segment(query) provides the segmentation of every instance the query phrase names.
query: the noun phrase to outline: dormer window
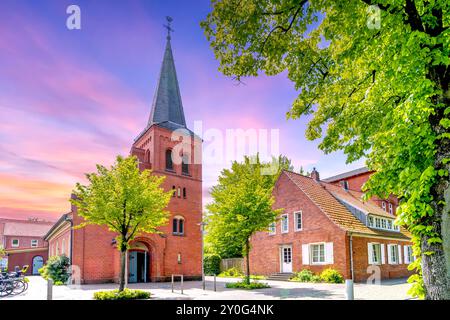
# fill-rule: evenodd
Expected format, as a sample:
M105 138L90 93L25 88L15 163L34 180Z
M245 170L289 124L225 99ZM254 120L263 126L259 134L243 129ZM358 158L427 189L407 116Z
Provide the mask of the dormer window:
M167 150L165 155L166 159L166 170L174 171L173 170L173 166L172 155L172 151L173 150L169 149Z
M348 181L346 180L344 180L340 182L341 185L344 190L349 190Z
M391 214L393 214L393 207L392 203L389 203L388 205L390 215Z
M394 224L394 219L386 218L382 217L378 217L370 215L367 218L367 225L368 227L378 229L392 231L399 231L399 227L395 225Z
M382 201L381 206L384 212L385 210L386 212L386 202L384 201Z

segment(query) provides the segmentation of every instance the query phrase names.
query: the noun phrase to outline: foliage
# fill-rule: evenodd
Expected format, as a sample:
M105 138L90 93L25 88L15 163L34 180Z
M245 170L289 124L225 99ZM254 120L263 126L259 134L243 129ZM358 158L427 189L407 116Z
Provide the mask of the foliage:
M86 174L89 184L85 186L77 183L74 192L76 198L70 201L78 207L78 213L86 221L77 227L82 227L89 224L93 224L106 226L109 230L118 234L116 240L121 254L120 291L124 289L125 271L125 253L131 241L141 233L160 233L159 227L167 224L169 213L165 210L171 198L172 191L165 192L161 186L166 177L153 175L150 170L139 171L138 160L134 155L126 158L118 156L113 166L109 169L101 165L97 165L97 173Z
M242 257L245 250L240 230L237 228L230 228L227 220L222 218L218 212L206 216L206 220L208 221L207 232L205 236L205 248L207 253L214 253L218 255L223 259L230 258L238 258ZM239 166L246 166L254 168L252 170L256 171L260 169L264 169L263 173L270 173L263 177L265 181L264 188L272 188L282 170L294 170L290 160L285 156L281 155L277 158L273 158L271 162L264 163L260 163L259 157L246 158L246 162L240 164L236 163L235 168ZM238 172L233 173L228 170L222 172L222 174L235 175L234 179L238 179L238 175L244 173ZM208 209L211 213L211 206L207 206ZM231 181L232 178L229 178L225 181ZM224 185L220 190L225 189ZM254 164L250 164L253 162L258 162ZM228 192L223 190L222 193ZM214 201L214 196L212 192L213 199Z
M205 254L204 257L204 273L207 275L216 275L220 273L220 269L221 257L215 254Z
M329 283L343 283L344 281L344 279L340 272L336 270L331 268L327 268L321 272L320 277L322 280L323 281Z
M45 280L52 279L55 285L62 285L66 284L70 276L69 272L70 263L70 259L64 255L58 256L53 256L48 259L45 265L38 270L38 271Z
M2 245L0 245L0 258L4 257L6 254L6 252Z
M271 222L275 221L276 217L281 210L272 210L273 201L272 190L281 169L276 160L271 163L262 163L258 155L251 158L246 156L243 163L233 162L230 169L223 169L219 178L219 183L212 188L211 194L213 201L207 207L210 213L208 217L207 236L208 241L220 245L228 246L228 244L220 241L224 239L230 240L230 244L240 248L243 255L247 257L247 282L249 282L249 262L248 255L250 248L249 239L255 232L266 230Z
M259 289L270 288L270 287L267 283L263 283L254 281L252 282L248 282L244 280L245 281L234 282L230 283L226 283L226 288L246 289L247 290Z
M223 271L217 276L222 277L243 277L244 275L238 268L234 267Z
M116 290L103 291L99 291L94 293L94 299L97 300L126 300L145 299L149 299L151 295L150 292L145 291L141 290L134 290L126 288L122 291Z
M377 195L383 199L392 193L402 199L397 222L412 231L416 252L420 255L423 248L422 264L415 265L419 275L423 275L427 298L449 299L448 263L445 259L444 249L449 256L448 247L441 244L449 241L448 226L441 219L448 220L449 199L444 198L450 187L448 176L450 165L450 94L449 90L450 74L450 2L443 0L432 1L414 0L399 1L355 0L348 1L326 0L250 0L246 1L226 0L212 0L213 10L201 24L220 64L220 71L240 81L246 77L261 74L274 75L285 71L299 93L287 115L292 120L306 115L310 119L306 132L307 139L321 139L319 146L325 153L343 149L349 162L366 157L368 167L375 172L366 185L367 197Z
M307 269L304 269L299 272L296 272L292 278L291 277L290 281L301 282L320 282L321 280L320 276L315 275L311 270Z

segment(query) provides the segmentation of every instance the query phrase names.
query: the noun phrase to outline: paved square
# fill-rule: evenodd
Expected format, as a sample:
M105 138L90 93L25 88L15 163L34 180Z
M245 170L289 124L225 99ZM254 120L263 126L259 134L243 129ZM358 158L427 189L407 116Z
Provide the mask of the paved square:
M282 299L335 299L340 300L345 299L345 284L319 284L273 281L262 281L269 283L272 288L255 290L251 291L225 288L225 282L239 281L238 279L226 278L217 278L216 292L213 291L213 277L206 277L206 291L202 290L201 281L190 281L184 282L184 293L180 293L180 282L175 282L175 292L171 293L171 282L130 284L129 288L146 290L152 292L152 299L199 300L259 300ZM406 279L383 281L381 285L355 284L355 299L405 300L410 298L407 294L410 284L406 283ZM118 284L99 284L97 285L83 285L76 288L72 288L65 286L53 286L53 300L91 300L95 291L113 289L117 288ZM47 292L47 282L39 276L30 277L29 291L17 296L3 298L3 299L26 300L45 300Z

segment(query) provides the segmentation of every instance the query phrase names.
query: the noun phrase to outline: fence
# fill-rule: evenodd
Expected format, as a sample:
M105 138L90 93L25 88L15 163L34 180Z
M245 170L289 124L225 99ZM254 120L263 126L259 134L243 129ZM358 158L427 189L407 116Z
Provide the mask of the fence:
M230 258L228 259L222 259L221 261L220 268L221 272L227 270L231 268L236 268L242 272L243 274L244 272L244 267L245 263L244 262L244 258Z

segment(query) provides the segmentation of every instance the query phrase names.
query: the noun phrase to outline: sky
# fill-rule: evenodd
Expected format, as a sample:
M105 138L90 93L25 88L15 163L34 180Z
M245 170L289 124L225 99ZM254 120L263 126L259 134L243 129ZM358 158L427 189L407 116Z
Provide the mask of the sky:
M95 164L111 165L117 154L127 155L134 139L147 124L165 45L166 31L163 27L167 14L173 18L172 46L188 128L193 128L195 121L202 121L203 131L214 129L224 133L228 129L279 129L279 151L291 159L296 171L301 166L307 170L316 167L322 178L364 166L362 161L346 165L345 156L341 152L325 155L318 148L319 141L307 141L304 134L308 119L286 120L286 114L297 93L285 73L270 77L261 75L238 84L218 71L218 64L199 25L211 9L209 0L184 1L116 0L39 0L1 0L0 8L0 216L19 218L36 217L53 221L70 210L69 197L76 182L85 182L84 173L95 171ZM203 186L204 204L210 201L208 190L216 181L221 169L228 166L230 162L217 165L203 165ZM73 3L81 8L81 30L70 30L66 27L67 7Z

